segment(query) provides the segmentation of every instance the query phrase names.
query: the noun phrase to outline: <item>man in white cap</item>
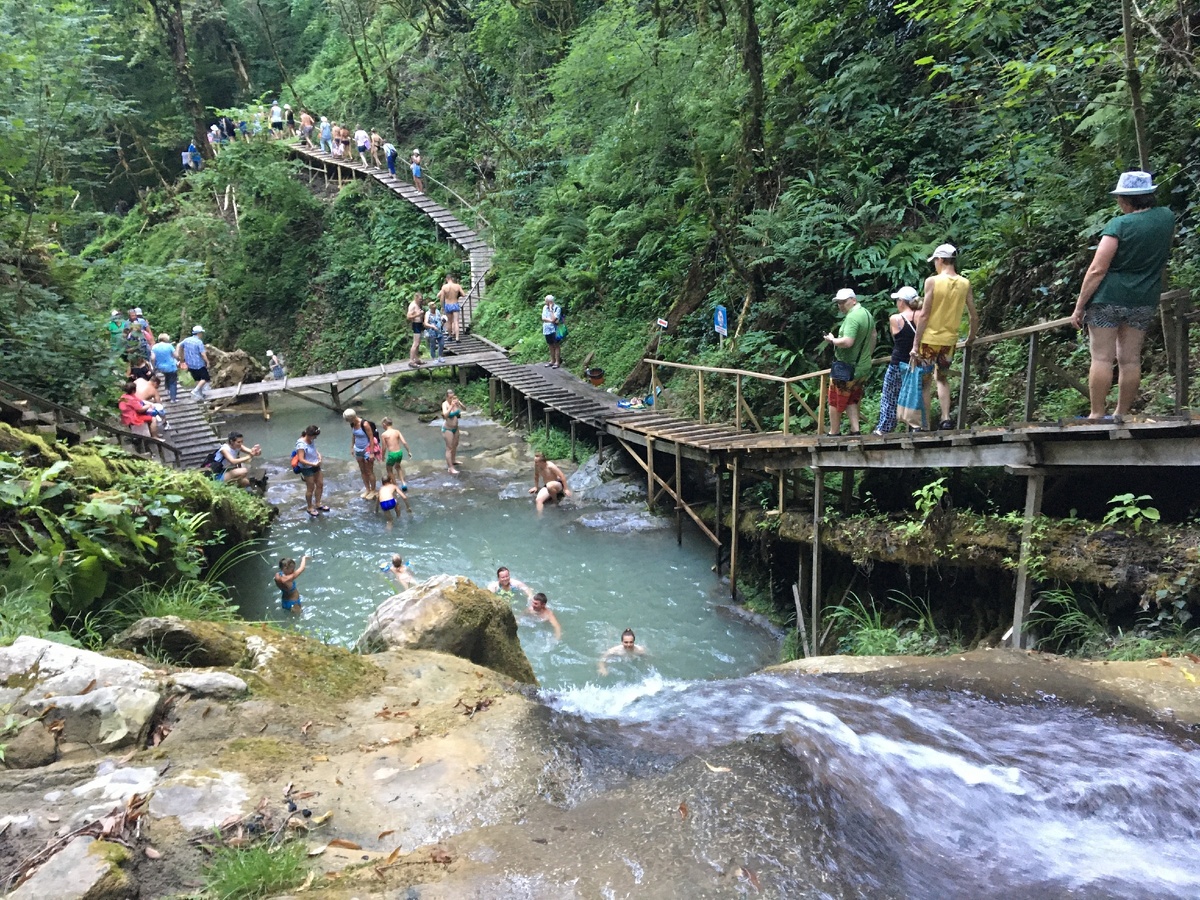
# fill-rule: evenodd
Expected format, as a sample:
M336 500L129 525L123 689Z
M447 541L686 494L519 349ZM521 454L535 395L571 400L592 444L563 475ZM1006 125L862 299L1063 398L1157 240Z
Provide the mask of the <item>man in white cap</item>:
M1155 186L1149 172L1132 171L1121 173L1116 190L1112 191L1122 212L1104 227L1093 259L1085 275L1071 320L1077 328L1088 326L1091 357L1089 373L1090 420L1106 421L1107 398L1112 385L1114 362L1118 368L1117 416L1129 415L1140 386L1140 357L1145 334L1154 322L1174 234L1175 220L1170 209L1155 206Z
M196 400L206 400L207 388L210 377L206 348L203 338L204 330L202 326L194 325L191 336L181 341L176 350L176 357L184 362L196 385L191 392L192 398Z
M541 315L543 335L548 346L550 359L545 365L554 368L559 368L561 363L561 347L557 337L557 327L562 318L562 311L553 294L546 294Z
M840 434L842 412L847 412L851 434L861 434L860 407L864 386L869 377L871 368L871 356L875 343L874 321L869 311L859 303L853 289L845 288L836 292L835 301L839 311L844 317L837 336L827 332L823 339L833 346L836 363L832 371L828 391L828 398L830 413L830 435Z
M969 280L956 272L957 247L947 243L938 246L927 260L934 264L935 274L926 279L923 306L916 316L916 333L909 363L933 370L934 379L925 378L924 401L926 420L932 423L931 408L933 380L936 380L941 419L939 428L945 430L954 429L955 423L951 416L951 400L948 374L959 332L964 305L969 313L968 345L974 340L978 327L978 317Z

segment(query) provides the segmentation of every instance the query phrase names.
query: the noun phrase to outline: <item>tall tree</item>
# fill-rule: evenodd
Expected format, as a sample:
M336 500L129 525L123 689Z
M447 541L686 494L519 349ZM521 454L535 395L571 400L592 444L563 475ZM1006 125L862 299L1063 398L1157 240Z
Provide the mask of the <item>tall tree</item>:
M207 139L207 116L205 108L201 101L191 72L184 18L181 0L145 0L153 15L164 37L174 70L181 103L193 126L193 138L201 153L211 158L212 151Z

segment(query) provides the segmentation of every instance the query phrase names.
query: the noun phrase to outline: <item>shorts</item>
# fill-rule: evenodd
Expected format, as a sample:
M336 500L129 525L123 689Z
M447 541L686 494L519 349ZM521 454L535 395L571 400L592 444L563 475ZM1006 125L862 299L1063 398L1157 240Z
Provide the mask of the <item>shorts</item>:
M225 478L225 470L218 472L214 470L212 476L213 480L220 482L224 482Z
M943 373L949 370L955 350L954 345L932 345L921 343L917 353L917 358L920 368L927 370L935 367Z
M413 334L417 335L421 335L424 331L424 327L422 322L415 321L410 323Z
M308 137L313 133L313 126L309 125L310 126L302 126L301 132L303 136Z
M386 511L390 511L395 509L397 505L396 499L392 498L392 499L381 501L379 505L381 510Z
M277 131L283 131L283 122L272 122L271 125L272 130Z
M1086 307L1084 321L1089 326L1099 328L1119 328L1122 324L1144 332L1149 330L1157 315L1157 308L1153 306L1141 307L1127 307L1108 304L1100 305L1093 304Z
M290 600L286 599L282 599L282 607L285 611L290 610L300 605L301 601L301 598L298 594L294 599Z
M197 368L189 368L189 371L195 382L208 381L210 380L210 376L208 368L205 366Z
M828 392L828 400L830 407L840 413L845 410L847 406L859 403L862 398L865 379L846 382L830 381Z
M369 447L361 449L355 448L354 455L357 460L364 461L372 459L372 456Z
M360 153L364 154L368 152L368 144L360 144L356 146Z
M404 457L404 451L403 449L395 451L388 451L386 455L386 465L391 466L400 463Z
M552 332L544 335L547 345L553 346L559 343L559 340L556 333Z
M461 304L457 303L447 303L445 306L444 311L449 314L450 313L456 313L461 311Z
M294 471L302 477L306 479L317 474L320 468L313 466L302 465L300 466L294 467Z

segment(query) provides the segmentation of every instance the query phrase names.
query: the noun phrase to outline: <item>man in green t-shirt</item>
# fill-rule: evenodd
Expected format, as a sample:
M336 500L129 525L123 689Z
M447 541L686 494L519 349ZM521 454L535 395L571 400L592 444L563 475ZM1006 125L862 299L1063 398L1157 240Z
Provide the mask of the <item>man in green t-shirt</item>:
M1114 194L1121 212L1104 227L1093 259L1083 280L1071 321L1078 328L1088 326L1091 357L1089 373L1090 420L1106 420L1107 397L1112 385L1114 362L1119 370L1116 415L1129 415L1140 386L1140 357L1145 335L1155 317L1174 234L1174 217L1170 210L1156 205L1151 174L1132 170L1121 174Z
M871 355L875 341L875 327L873 317L857 300L853 289L845 288L838 291L835 301L844 318L837 336L827 332L823 339L832 345L836 361L849 365L853 375L848 381L831 376L828 394L830 413L830 435L840 434L842 412L848 412L851 434L861 434L859 415L864 386L869 377L871 368Z

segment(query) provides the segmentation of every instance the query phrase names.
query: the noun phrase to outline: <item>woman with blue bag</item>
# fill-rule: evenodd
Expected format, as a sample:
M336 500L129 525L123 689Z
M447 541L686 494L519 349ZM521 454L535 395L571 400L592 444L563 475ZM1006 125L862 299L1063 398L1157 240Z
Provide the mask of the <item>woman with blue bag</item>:
M909 370L909 360L916 332L914 320L915 314L923 305L923 299L915 288L906 285L890 296L896 301L897 313L890 316L889 325L893 340L893 347L889 363L885 371L880 406L879 422L873 433L878 435L894 432L897 422L897 406L904 378ZM919 378L917 382L918 396L920 392Z

